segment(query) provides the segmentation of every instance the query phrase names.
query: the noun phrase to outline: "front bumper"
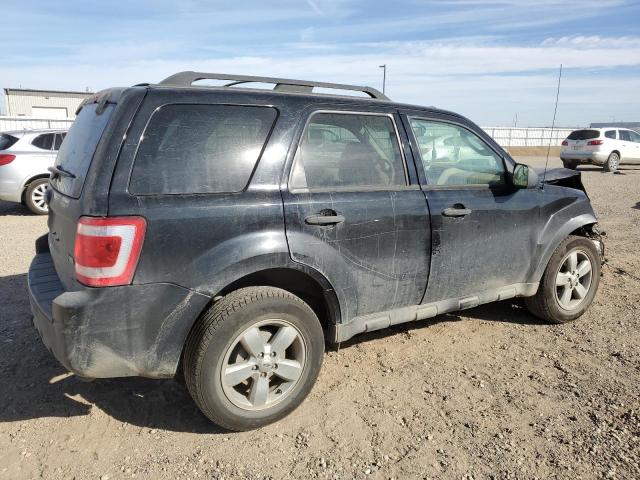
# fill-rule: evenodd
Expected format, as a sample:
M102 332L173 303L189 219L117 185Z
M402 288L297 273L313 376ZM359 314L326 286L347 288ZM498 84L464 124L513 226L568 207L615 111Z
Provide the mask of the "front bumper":
M50 253L41 251L34 258L29 269L28 284L33 322L45 345L65 368L81 377L100 378L131 376L141 376L153 378L167 378L175 375L184 343L192 325L208 302L209 297L172 284L152 284L102 288L86 288L76 291L65 291L56 272ZM41 248L44 243L39 239L37 243Z

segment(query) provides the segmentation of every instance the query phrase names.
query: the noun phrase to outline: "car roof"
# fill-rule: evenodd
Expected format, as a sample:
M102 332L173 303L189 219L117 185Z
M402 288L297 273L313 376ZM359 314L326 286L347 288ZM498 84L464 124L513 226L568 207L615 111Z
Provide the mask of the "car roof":
M610 126L606 127L587 127L576 129L573 131L578 131L591 130L598 131L621 130L634 131L634 130L624 127L613 126Z
M249 93L253 95L277 98L296 97L306 99L313 103L324 100L360 106L374 107L384 105L400 109L416 110L453 116L464 119L463 115L434 107L394 102L383 93L372 87L283 78L240 75L221 73L212 73L188 71L184 71L173 74L156 84L143 83L133 86L154 89L187 89L191 91L214 91L233 95L235 93L241 95ZM113 99L122 94L122 89L115 88L96 93L92 99L88 99L84 102L97 101L102 98ZM364 93L366 97L360 96L335 94L313 91L314 88L320 88L324 90L349 91ZM199 80L215 80L229 82L222 85L193 85ZM253 88L244 85L251 84L274 84L273 89Z
M334 103L364 107L368 107L385 106L400 109L425 111L462 118L463 116L454 112L432 106L424 106L420 105L396 102L388 99L382 99L370 98L352 95L343 95L323 93L303 93L291 91L282 91L260 88L198 85L184 86L179 86L155 84L143 84L144 87L151 90L185 90L197 92L214 92L223 93L232 96L242 96L248 93L257 97L282 98L294 98L305 99L315 103L323 101Z

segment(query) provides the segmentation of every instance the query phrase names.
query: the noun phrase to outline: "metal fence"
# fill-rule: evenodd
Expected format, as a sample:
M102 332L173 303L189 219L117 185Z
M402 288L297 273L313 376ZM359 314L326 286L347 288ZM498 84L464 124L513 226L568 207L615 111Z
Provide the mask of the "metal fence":
M45 129L68 129L73 122L73 119L47 119L19 116L0 116L0 131L24 130Z
M551 129L550 127L527 127L523 128L515 127L482 127L495 141L503 147L521 146L538 147L549 146L551 141L551 146L561 146L562 141L576 128L559 127Z
M548 146L551 140L551 146L560 146L562 141L576 128L559 127L552 129L548 127L482 127L498 144L504 147L521 146L526 146L537 147ZM29 117L18 117L0 116L0 131L31 129L69 128L74 119L44 119Z

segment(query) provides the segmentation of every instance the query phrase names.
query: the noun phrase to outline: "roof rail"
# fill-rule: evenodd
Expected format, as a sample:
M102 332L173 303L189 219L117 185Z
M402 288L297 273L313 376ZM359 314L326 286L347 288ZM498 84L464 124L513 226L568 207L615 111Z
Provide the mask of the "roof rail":
M191 86L195 81L204 80L227 80L231 82L222 86L227 87L245 83L270 83L275 84L274 90L304 93L313 93L313 87L356 91L363 92L373 99L390 100L387 96L374 88L351 85L309 81L270 77L209 73L189 71L184 71L172 75L161 81L158 85L175 86Z

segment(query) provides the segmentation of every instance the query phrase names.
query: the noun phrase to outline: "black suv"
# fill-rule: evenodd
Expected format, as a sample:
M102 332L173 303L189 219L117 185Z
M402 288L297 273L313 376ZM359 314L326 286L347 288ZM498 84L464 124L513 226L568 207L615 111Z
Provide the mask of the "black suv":
M598 287L603 249L594 214L577 171L548 171L544 183L533 169L517 163L481 129L460 115L432 108L398 104L371 88L284 79L183 72L156 84L104 90L85 101L60 150L50 179L48 234L38 239L28 278L34 322L45 344L66 368L84 378L139 376L157 378L182 377L203 414L226 429L252 429L282 418L300 404L312 388L322 363L325 342L341 342L361 333L521 295L534 315L555 323L579 318L591 303ZM201 79L226 80L223 86L193 86ZM276 85L273 89L248 88L253 82ZM341 95L319 93L339 88Z

